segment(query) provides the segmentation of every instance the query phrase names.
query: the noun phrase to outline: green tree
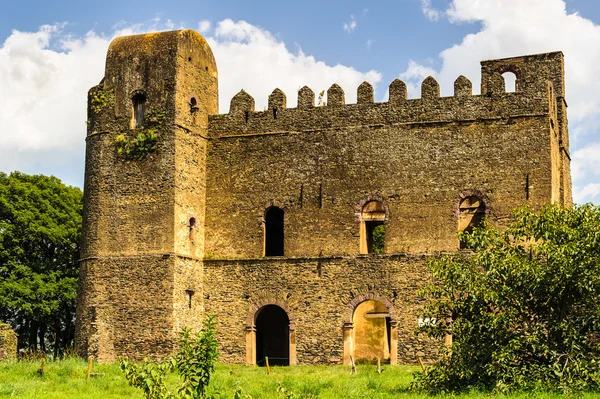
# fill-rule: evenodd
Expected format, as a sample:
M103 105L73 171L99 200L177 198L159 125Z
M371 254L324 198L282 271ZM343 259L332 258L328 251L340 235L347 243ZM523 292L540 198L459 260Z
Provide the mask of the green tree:
M535 213L526 208L516 211L513 223L501 232L487 225L462 236L473 252L444 256L431 261L429 265L437 282L423 291L429 299L424 316L436 321L423 327L423 331L436 338L452 333L454 344L426 374L418 373L416 383L417 387L433 393L459 391L475 388L490 390L516 390L543 388L568 392L574 390L597 390L600 385L600 230L600 209L590 204L569 209L558 206L548 206Z
M18 172L14 172L9 175L0 172L0 319L8 321L19 334L19 346L45 351L51 349L57 354L59 350L72 343L74 332L74 317L78 271L77 263L78 249L82 220L82 193L80 189L64 185L58 178L39 175L28 175Z

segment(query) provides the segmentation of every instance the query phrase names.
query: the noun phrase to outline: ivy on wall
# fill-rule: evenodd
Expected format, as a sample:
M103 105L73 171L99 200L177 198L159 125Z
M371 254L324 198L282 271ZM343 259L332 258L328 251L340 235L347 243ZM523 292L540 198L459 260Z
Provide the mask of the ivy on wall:
M118 135L115 140L118 154L123 156L126 160L141 160L151 153L153 153L157 151L158 134L156 130L151 129L138 133L134 139L130 139L123 134Z

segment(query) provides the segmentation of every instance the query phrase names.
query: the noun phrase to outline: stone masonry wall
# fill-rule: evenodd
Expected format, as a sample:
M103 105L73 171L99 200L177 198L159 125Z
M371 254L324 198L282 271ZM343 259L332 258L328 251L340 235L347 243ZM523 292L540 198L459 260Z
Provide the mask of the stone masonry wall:
M380 255L366 255L354 257L344 257L281 259L205 260L205 312L216 314L219 323L218 332L223 361L229 363L244 363L246 349L245 330L259 308L268 304L283 303L288 310L288 316L295 322L298 364L324 363L329 364L341 364L343 353L343 323L352 321L352 301L363 294L374 293L394 304L390 310L393 320L398 321L398 363L418 363L418 356L429 362L436 358L440 343L415 334L419 312L424 302L417 294L417 289L433 281L425 266L426 256Z
M17 355L17 335L12 329L10 325L5 323L0 322L0 361L5 360L12 360L16 359Z

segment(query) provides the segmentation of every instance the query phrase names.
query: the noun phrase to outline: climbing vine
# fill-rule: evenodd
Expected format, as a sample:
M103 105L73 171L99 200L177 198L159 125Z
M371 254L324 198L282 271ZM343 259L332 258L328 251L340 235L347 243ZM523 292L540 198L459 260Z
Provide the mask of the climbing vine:
M117 136L115 140L118 154L129 160L141 160L150 154L156 152L158 147L158 134L156 130L149 129L144 132L139 132L134 139L130 139L123 134Z
M103 86L99 85L90 90L90 105L93 112L97 114L111 102L111 97L105 92Z

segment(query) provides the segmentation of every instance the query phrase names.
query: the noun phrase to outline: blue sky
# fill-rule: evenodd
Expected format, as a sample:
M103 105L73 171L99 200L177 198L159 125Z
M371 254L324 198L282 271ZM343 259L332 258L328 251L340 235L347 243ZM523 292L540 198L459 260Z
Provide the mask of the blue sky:
M307 83L317 92L336 82L345 89L348 102L354 102L356 86L366 79L376 86L376 100L385 100L388 84L399 76L409 84L409 97L419 97L420 81L431 74L441 83L442 95L451 95L453 80L461 73L471 79L478 93L479 60L558 50L565 52L567 67L567 95L571 132L575 197L578 202L600 202L600 98L594 98L600 90L600 5L596 0L444 0L255 2L241 1L121 1L105 0L101 2L32 0L28 2L5 1L0 20L0 102L8 105L0 109L0 170L7 172L17 169L30 173L54 174L70 184L81 185L83 178L83 159L85 128L85 97L87 89L102 79L104 57L109 41L117 35L186 27L202 31L216 54L220 72L221 112L226 112L230 97L242 87L255 97L258 109L264 106L268 94L276 87L282 87L293 107L296 89Z

